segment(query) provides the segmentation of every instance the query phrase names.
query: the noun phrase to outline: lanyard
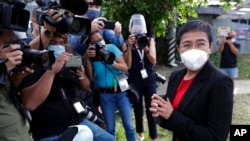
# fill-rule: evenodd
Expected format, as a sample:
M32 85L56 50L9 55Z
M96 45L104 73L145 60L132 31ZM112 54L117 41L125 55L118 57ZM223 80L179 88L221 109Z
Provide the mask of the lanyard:
M144 57L144 52L143 48L140 52L140 50L137 46L136 49L137 47L137 51L141 60L140 62L142 63L142 67L144 68L144 59L143 61Z

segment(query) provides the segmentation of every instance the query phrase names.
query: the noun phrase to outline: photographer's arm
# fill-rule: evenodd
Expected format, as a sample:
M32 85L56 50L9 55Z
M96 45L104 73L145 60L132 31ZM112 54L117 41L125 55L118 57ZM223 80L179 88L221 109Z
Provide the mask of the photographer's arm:
M92 57L96 56L96 51L91 49L91 45L89 46L88 47L86 51L85 60L86 66L85 67L86 71L86 75L87 75L91 82L94 81L94 77L93 70L91 62L90 57Z
M44 25L44 29L42 29L40 34L33 40L30 43L31 48L39 50L40 42L41 40L42 42L42 44L44 48L48 48L46 47L48 46L51 39L53 35L56 31L56 27L53 26L49 24L44 21L43 23ZM61 15L62 17L62 13L60 13L53 9L50 9L47 13L48 17L49 16L57 22L60 22L62 20Z
M128 72L128 67L125 61L123 56L122 55L118 57L112 65L113 67L119 70L121 70L125 72Z
M11 77L11 82L12 86L16 87L17 88L19 86L23 79L24 78L29 74L34 73L34 70L30 68L26 67L28 68L24 68L26 69L23 71L13 73L13 75Z
M53 63L52 68L51 70L47 70L37 82L32 85L21 90L21 99L23 104L25 108L31 111L35 110L39 105L43 103L48 96L52 87L55 75L59 72L60 72L64 65L68 62L71 55L72 54L66 53L68 52L63 52L56 60L54 64Z
M148 59L152 65L156 65L157 61L156 60L156 48L155 50L156 46L155 48L155 42L153 38L151 38L150 41L150 46L148 47L147 45L144 49L144 53L145 55Z
M124 43L122 49L124 53L126 64L127 64L129 70L131 68L132 60L132 51L133 45L134 45L136 41L134 35L132 34L130 35L129 36L127 43Z
M235 46L232 41L229 41L228 43L230 47L231 52L235 55L237 55L239 51Z
M85 70L83 66L82 66L78 68L77 71L81 76L80 81L80 87L84 90L88 90L90 87L90 82L88 78L85 74Z
M221 41L218 51L220 53L224 50L224 46L227 40L226 40L224 36L223 36L221 40Z

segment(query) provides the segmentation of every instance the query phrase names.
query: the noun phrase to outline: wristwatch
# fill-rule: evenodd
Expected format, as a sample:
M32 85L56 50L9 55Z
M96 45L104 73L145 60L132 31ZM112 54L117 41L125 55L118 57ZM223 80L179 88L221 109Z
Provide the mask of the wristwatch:
M44 32L45 37L50 38L53 36L53 32L50 31L46 29Z

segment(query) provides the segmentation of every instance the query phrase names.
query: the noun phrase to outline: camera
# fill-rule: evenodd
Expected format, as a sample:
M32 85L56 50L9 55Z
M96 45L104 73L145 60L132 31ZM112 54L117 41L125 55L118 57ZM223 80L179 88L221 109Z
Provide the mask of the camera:
M226 40L231 40L232 38L233 37L230 36L226 37Z
M67 67L77 67L82 66L82 57L81 56L73 55L75 56L71 56L69 60L65 65Z
M67 79L68 80L77 84L79 83L79 77L81 77L81 75L77 73L76 69L77 69L76 67L82 66L82 58L81 56L73 55L75 56L71 56L69 60L65 65L60 72L60 77L63 78Z
M30 14L31 13L23 8L27 5L26 4L17 0L0 0L0 27L2 28L6 28L11 29L17 31L27 31L29 22Z
M56 27L56 31L60 33L69 33L77 35L87 35L90 33L91 27L91 21L88 19L80 17L82 16L78 16L72 17L74 16L69 16L69 14L67 11L63 10L60 4L56 1L49 1L47 5L43 7L36 11L36 16L37 22L39 25L43 25L43 20L52 26ZM51 17L46 14L49 9L53 9L58 11L56 12L63 12L62 17L61 15L62 20L59 22L58 22Z
M140 48L144 48L145 47L150 44L149 43L149 42L146 35L144 34L138 34L136 35L135 36L135 37L137 41L137 43Z
M54 51L44 50L39 50L31 49L29 45L24 41L20 40L12 42L9 44L18 44L20 45L20 49L23 53L22 58L22 62L21 64L16 66L13 71L21 71L25 70L26 67L31 67L32 64L36 64L42 66L45 70L51 69L52 64L55 62ZM8 44L7 44L2 47L7 47L10 45Z
M166 78L162 75L157 72L155 73L156 79L156 81L162 83L163 85L166 81Z
M103 21L105 26L104 25L104 29L108 29L113 30L115 27L115 22L111 21L104 21L106 20Z
M107 20L101 19L98 20L101 21L104 23L104 28L102 29L108 29L113 30L115 27L115 22Z
M94 44L94 50L95 48L97 58L101 59L103 61L108 64L112 64L114 62L115 58L115 56L113 52L109 52L109 51L105 49L105 45L104 45L99 42L95 43Z
M92 122L96 123L98 125L103 128L105 128L105 122L100 118L93 112L92 113L92 108L87 105L86 105L84 109L85 109L84 112L85 118L91 121Z

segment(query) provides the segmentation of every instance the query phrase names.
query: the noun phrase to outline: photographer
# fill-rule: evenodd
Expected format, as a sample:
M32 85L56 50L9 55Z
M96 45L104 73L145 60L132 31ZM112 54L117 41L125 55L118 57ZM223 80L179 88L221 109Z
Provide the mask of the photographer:
M94 80L96 86L100 92L100 102L101 108L104 118L108 132L115 136L115 116L116 118L115 112L117 108L120 113L123 125L125 129L126 136L128 141L135 141L135 137L133 124L132 117L132 109L128 98L126 94L126 90L128 89L128 85L126 75L124 78L124 72L127 72L127 65L124 60L122 53L117 47L111 44L105 45L105 41L103 39L101 35L98 31L94 31L96 32L91 33L89 37L89 42L90 44L86 52L86 67L87 74L91 80Z
M88 77L85 76L85 70L83 66L71 67L66 67L71 60L69 59L73 57L71 53L65 52L66 48L65 47L67 37L63 34L55 32L51 38L48 46L48 50L53 50L56 60L52 66L52 70L43 70L40 66L34 65L35 73L30 75L23 80L21 87L21 95L23 103L26 108L31 111L32 118L31 125L31 129L35 141L46 140L55 140L59 139L62 134L69 126L76 125L85 125L90 128L93 134L93 140L98 141L111 141L115 140L114 136L113 136L97 125L90 121L85 118L85 109L86 109L84 100L82 98L82 91L88 91L90 83ZM88 134L87 132L84 134Z
M105 24L106 18L102 17L100 17L101 6L102 0L88 0L88 9L86 13L83 17L91 20L91 32L97 31L101 31L100 32L106 42L112 44L116 45L117 47L121 49L122 44L124 40L123 36L121 32L122 31L122 27L121 23L117 22L115 22L113 23L114 27L111 28L113 29L107 29L105 28ZM86 41L88 37L89 36L80 36L70 34L70 44L74 51L82 55L84 55L86 51L87 48Z
M0 86L0 113L1 117L0 122L0 140L9 141L21 141L19 140L27 141L31 141L31 136L29 135L28 126L26 125L26 121L24 118L14 105L13 101L11 100L10 93L13 87L18 87L19 84L26 75L33 72L33 70L32 70L28 68L27 67L25 71L17 72L15 73L11 72L15 67L17 65L21 64L22 60L22 51L18 50L20 49L20 45L16 44L12 44L8 46L5 46L8 44L13 41L18 39L18 38L14 33L14 32L8 29L0 27L0 32Z
M238 77L238 71L237 60L237 56L239 52L241 45L237 42L236 41L236 32L234 31L230 31L232 32L228 32L228 36L226 37L222 37L222 41L218 49L218 51L221 55L220 62L220 68L221 72L225 73L226 74L231 77L233 81Z
M139 14L133 14L130 20L129 31L131 34L128 39L127 43L124 43L123 46L124 56L129 69L129 76L128 81L134 84L138 91L140 97L139 102L133 105L134 110L136 127L136 131L138 134L138 140L144 140L143 129L144 131L143 122L143 96L146 110L147 121L148 120L149 135L152 141L156 140L157 134L156 125L155 120L149 110L151 99L152 94L156 92L156 86L155 69L154 67L156 63L156 59L155 44L154 39L146 36L147 31L146 28L146 24L143 15Z

